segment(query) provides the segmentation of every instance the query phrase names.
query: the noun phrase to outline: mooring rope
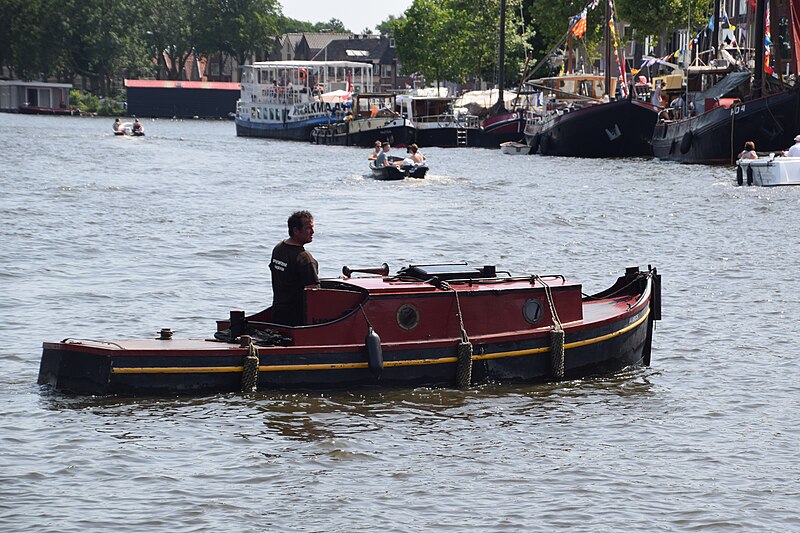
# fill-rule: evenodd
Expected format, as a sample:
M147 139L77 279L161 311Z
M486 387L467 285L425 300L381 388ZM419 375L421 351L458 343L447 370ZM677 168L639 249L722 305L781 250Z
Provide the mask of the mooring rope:
M250 336L242 336L242 346L247 345L248 351L244 358L243 363L241 386L242 392L253 392L257 391L259 366L260 363L257 349Z
M554 303L551 288L539 275L533 275L534 279L539 281L543 285L548 302L553 322L553 329L550 334L551 369L553 377L558 380L563 379L565 369L564 354L565 334Z
M456 300L461 339L457 349L457 357L456 382L459 389L466 389L470 387L472 379L472 365L473 348L466 331L463 320L463 314L460 305L460 301L458 291L456 290L445 281L441 281L436 285L443 290L450 290L454 292Z

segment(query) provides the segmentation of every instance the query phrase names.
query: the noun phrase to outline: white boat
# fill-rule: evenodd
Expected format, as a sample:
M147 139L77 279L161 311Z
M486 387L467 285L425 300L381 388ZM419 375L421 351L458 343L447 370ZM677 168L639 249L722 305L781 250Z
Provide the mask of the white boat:
M771 153L768 157L756 159L742 159L737 162L737 185L748 185L767 186L800 185L800 157L778 157Z
M237 136L261 137L305 141L311 141L311 133L314 127L343 119L345 115L341 102L341 93L371 92L373 86L372 65L367 63L340 61L271 61L242 66L241 94L237 105L235 119ZM335 91L339 102L326 101L326 95Z
M500 143L501 153L509 155L528 155L531 150L530 146L524 143L510 141L506 142Z

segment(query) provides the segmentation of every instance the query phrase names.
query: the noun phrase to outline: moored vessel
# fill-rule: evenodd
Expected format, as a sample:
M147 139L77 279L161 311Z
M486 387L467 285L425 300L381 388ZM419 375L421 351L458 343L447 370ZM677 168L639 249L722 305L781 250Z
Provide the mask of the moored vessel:
M242 66L241 97L237 103L235 119L237 136L246 136L305 141L310 141L313 128L319 125L335 123L344 119L345 111L341 104L326 102L322 95L334 91L356 92L372 90L372 64L343 61L271 61Z

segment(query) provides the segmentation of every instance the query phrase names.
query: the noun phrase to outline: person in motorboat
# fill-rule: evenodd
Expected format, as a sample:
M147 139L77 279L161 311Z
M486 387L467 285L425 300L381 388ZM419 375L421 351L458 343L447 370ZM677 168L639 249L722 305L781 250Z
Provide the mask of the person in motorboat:
M112 126L113 131L116 133L121 131L122 124L120 119L121 118L117 117L114 122Z
M787 150L782 153L783 156L792 157L800 157L800 135L796 135L794 139L795 143Z
M744 150L738 154L738 159L757 159L758 156L755 150L755 145L753 141L747 141L744 146Z
M273 249L270 265L273 292L272 319L273 323L295 326L303 324L304 302L304 288L310 286L319 286L318 262L303 246L313 241L314 223L313 215L307 210L294 212L288 219L289 238L281 241Z
M372 161L376 160L376 159L381 152L382 150L382 144L380 140L376 140L374 144L374 148L373 150L368 157L368 160Z
M391 163L388 158L389 158L388 154L390 150L390 143L386 142L382 142L382 151L379 153L374 162L374 167L379 168L385 166L392 164Z
M414 143L413 143L407 147L407 151L408 157L394 162L393 165L401 168L414 167L424 165L426 162L423 154L419 151L418 146Z
M421 165L426 163L425 157L423 153L419 151L419 147L416 143L413 143L408 147L407 151L411 153L411 158L416 165Z
M144 133L142 124L139 122L138 118L134 120L133 129L133 134L136 135L143 135Z

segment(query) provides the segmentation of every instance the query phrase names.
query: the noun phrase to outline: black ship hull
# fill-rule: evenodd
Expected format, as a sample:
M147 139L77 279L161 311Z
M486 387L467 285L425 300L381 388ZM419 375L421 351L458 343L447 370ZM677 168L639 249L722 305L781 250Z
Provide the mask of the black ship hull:
M542 118L538 129L533 127L533 133L526 136L532 149L530 153L535 153L537 148L541 155L595 158L615 157L652 156L652 151L650 143L658 115L657 108L651 104L631 99L626 99L588 106L560 114L552 113Z
M753 141L759 152L780 151L791 145L800 127L800 91L793 89L737 104L729 108L717 107L697 116L675 121L664 121L656 125L652 141L654 155L660 159L691 163L725 164L732 163L747 141Z

